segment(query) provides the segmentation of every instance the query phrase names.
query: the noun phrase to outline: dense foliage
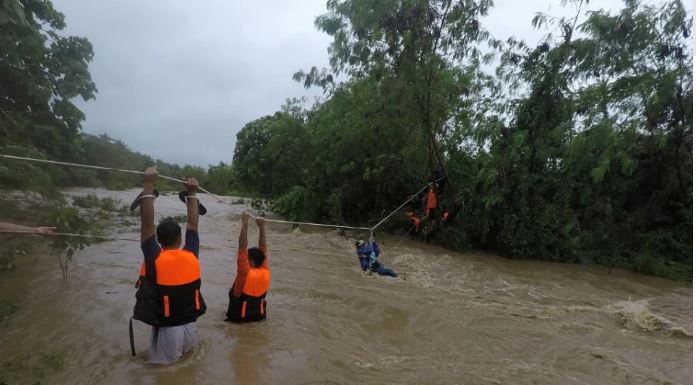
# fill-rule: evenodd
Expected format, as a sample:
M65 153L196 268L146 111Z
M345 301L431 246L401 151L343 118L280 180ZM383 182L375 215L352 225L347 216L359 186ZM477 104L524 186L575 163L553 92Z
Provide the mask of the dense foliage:
M444 176L438 202L451 208L453 221L430 238L452 249L482 248L512 257L581 262L593 261L648 273L681 278L691 278L693 121L692 18L679 0L653 5L627 0L619 12L594 11L587 0L565 1L577 12L574 18L559 18L539 13L530 23L549 32L548 37L533 47L513 37L500 41L482 28L482 20L494 4L489 0L328 0L327 13L316 18L315 25L333 39L329 49L330 68L299 71L292 77L307 87L322 87L326 97L306 110L304 101L292 99L276 113L247 123L238 134L232 165L220 164L209 168L169 165L129 150L122 141L79 133L83 114L71 103L74 98L92 99L97 91L87 69L93 52L87 39L61 35L64 17L46 0L2 0L0 10L0 151L6 153L138 170L157 162L163 175L196 177L211 191L223 193L241 189L275 199L275 209L291 219L307 219L366 225L375 223L434 176ZM136 186L139 180L131 175L0 161L0 186L47 191L57 185L107 186L115 189ZM405 217L399 215L385 225L389 228L404 227ZM418 198L409 208L421 209Z
M65 28L64 15L54 9L50 2L37 0L3 0L0 4L0 88L0 147L8 146L37 149L41 152L62 158L70 156L75 149L72 139L79 131L84 115L71 101L79 95L86 100L94 97L96 89L88 70L88 64L93 58L92 46L87 39L73 36L61 36L60 31Z
M570 1L578 16L568 19L539 14L531 21L535 28L551 28L548 38L533 48L513 38L500 42L481 28L480 20L492 5L490 1L398 0L374 2L329 0L327 13L315 19L317 27L334 38L329 50L331 68L300 71L293 77L307 86L322 86L328 97L305 112L290 103L279 112L247 124L238 135L233 167L240 183L260 193L277 197L276 207L291 218L371 224L423 185L430 174L440 171L449 177L440 202L461 209L453 224L436 235L437 241L448 247L491 249L512 257L584 262L595 261L649 273L683 278L690 277L692 235L692 60L690 38L693 20L679 0L653 6L629 0L618 14L590 10L587 1Z

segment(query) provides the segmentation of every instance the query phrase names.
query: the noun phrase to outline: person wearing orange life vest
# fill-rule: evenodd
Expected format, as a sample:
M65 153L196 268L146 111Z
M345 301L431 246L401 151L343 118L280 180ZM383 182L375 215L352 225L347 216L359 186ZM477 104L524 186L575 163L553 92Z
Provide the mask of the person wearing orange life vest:
M426 201L425 217L427 218L435 214L437 207L436 183L432 182L429 185Z
M232 287L229 292L229 302L226 321L237 323L260 321L266 319L266 302L265 298L270 286L271 275L268 265L268 252L265 233L265 220L257 217L256 221L259 231L258 247L247 248L248 242L247 238L249 214L245 212L242 215L242 227L240 231L237 261L237 274Z
M406 213L409 217L409 229L407 234L413 236L417 236L420 232L420 226L421 218L416 212L410 211Z
M136 294L136 301L133 318L144 322L152 326L149 354L149 363L164 364L174 362L197 345L198 341L196 320L206 312L206 306L200 291L201 284L200 267L198 258L199 248L198 225L198 202L195 194L199 183L193 178L188 178L184 185L187 191L187 225L184 249L179 248L182 240L181 227L173 218L164 218L155 229L154 222L154 186L158 173L156 167L148 167L144 173L144 189L140 196L141 236L141 247L144 257L144 278L140 280Z

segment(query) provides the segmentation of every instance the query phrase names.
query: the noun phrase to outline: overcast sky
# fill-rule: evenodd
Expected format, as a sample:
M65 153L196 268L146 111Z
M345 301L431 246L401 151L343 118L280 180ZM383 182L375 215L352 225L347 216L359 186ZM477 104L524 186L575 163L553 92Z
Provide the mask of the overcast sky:
M330 39L314 28L314 18L325 12L326 0L284 0L262 1L220 0L193 1L93 0L53 0L55 7L66 15L66 33L87 37L93 45L95 55L90 71L99 91L95 100L78 104L85 113L84 131L95 134L105 133L124 142L132 149L172 163L206 165L231 161L237 132L248 122L277 111L287 98L318 95L318 90L308 91L290 78L296 70L328 66L327 49ZM482 24L499 39L515 36L536 43L544 33L532 29L530 21L537 11L570 16L572 9L561 7L560 0L497 0L496 5ZM590 8L620 9L621 0L593 0Z

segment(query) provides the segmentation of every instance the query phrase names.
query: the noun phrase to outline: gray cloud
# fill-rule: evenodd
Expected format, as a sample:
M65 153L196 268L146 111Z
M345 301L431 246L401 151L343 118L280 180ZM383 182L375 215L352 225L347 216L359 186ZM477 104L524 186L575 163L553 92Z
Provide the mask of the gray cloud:
M67 33L87 37L94 45L95 57L90 69L99 90L96 100L79 104L87 116L83 130L97 134L104 133L121 140L135 150L169 162L206 165L231 161L236 134L245 123L278 110L286 98L317 95L318 91L307 91L290 78L297 69L328 66L326 49L330 38L314 28L314 17L325 12L325 0L232 1L214 0L204 2L123 0L115 1L54 0L55 7L66 15ZM531 19L538 10L557 15L572 16L572 9L560 7L560 0L499 1L482 23L496 38L519 37L534 45L546 32L532 30ZM619 0L591 1L591 8L619 9L623 2Z
M98 134L105 133L122 140L136 150L170 162L198 164L203 166L231 160L237 131L247 122L278 110L286 98L316 95L315 91L308 92L290 78L294 71L314 65L324 66L328 64L326 50L330 39L314 29L313 21L315 16L324 12L325 1L234 2L230 1L188 2L120 1L116 2L69 0L55 0L55 7L66 15L67 33L86 36L94 45L95 57L90 69L99 90L96 100L78 104L88 116L83 126L85 131Z

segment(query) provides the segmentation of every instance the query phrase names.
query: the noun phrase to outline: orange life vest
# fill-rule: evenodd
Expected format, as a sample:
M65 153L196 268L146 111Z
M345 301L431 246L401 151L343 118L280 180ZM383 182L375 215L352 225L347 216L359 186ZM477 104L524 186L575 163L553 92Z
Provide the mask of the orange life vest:
M141 266L140 277L137 284L138 290L136 294L136 306L134 310L134 318L154 326L174 326L193 322L206 311L206 306L200 291L201 282L199 260L191 251L177 249L161 250L152 266L154 273L154 283L147 279L146 274L149 268L144 262Z
M427 197L427 203L426 207L429 209L433 209L437 207L437 198L435 190L431 188L428 192Z
M266 268L250 268L246 276L241 296L235 297L231 288L228 296L230 300L227 313L227 320L234 322L244 322L259 321L266 318L266 303L265 298L270 286L271 272Z

